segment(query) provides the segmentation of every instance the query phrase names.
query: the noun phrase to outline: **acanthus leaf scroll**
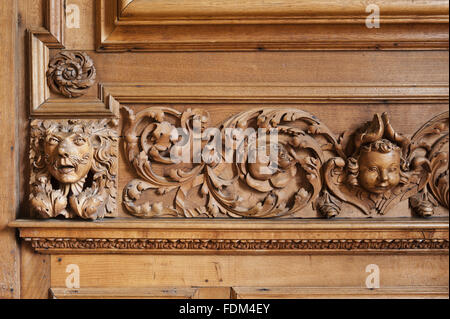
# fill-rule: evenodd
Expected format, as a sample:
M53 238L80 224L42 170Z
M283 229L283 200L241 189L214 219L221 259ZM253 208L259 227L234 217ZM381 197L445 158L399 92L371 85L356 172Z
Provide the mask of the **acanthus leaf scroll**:
M180 112L170 108L154 107L146 109L136 114L130 109L125 107L126 112L124 129L125 143L125 154L140 178L132 181L125 187L123 201L126 208L132 215L143 218L162 217L236 217L269 218L287 216L292 216L317 198L323 186L320 171L326 157L325 153L328 149L341 150L330 130L315 117L304 111L292 109L257 109L237 114L226 121L220 126L221 146L232 152L233 162L223 161L223 153L222 158L203 156L193 153L190 158L197 156L202 160L190 166L179 166L167 155L180 150L177 141L171 139L171 132L177 127L185 129L188 134L184 145L192 146L195 142L192 120L197 118L201 123L200 135L206 133L210 117L206 111L197 109ZM276 168L272 169L256 155L255 161L250 161L251 152L258 153L259 148L273 147L265 142L253 144L255 130L267 132L276 131L277 143L273 146L277 149ZM168 205L162 201L152 202L141 200L142 193L151 190L157 195L175 192L173 203ZM236 130L246 131L252 129L248 135L232 144L231 149L222 139ZM197 189L203 201L203 205L189 206L187 203L193 189ZM154 170L155 165L166 166L161 175ZM202 140L202 150L208 143ZM240 156L241 160L237 161L236 156Z
M31 187L30 199L31 209L39 218L50 218L60 216L67 218L99 219L99 218L116 216L118 140L117 128L117 119L105 119L103 120L32 120L31 125L31 147L30 151L31 173L30 183Z
M429 217L434 214L434 207L441 205L448 209L449 207L449 170L448 166L449 162L449 112L445 112L436 116L427 122L412 136L410 150L425 157L430 161L431 169L431 175L427 187L410 199L410 206L418 216Z
M414 136L430 136L439 132L439 137L426 147L426 152L417 151L424 148L424 143L417 144L418 137L409 138L395 131L386 113L374 115L373 119L354 132L346 132L337 137L314 116L301 110L290 108L260 108L242 112L230 117L219 126L219 138L208 135L210 120L208 112L203 109L188 109L182 112L168 107L149 107L135 114L132 109L124 106L124 148L127 159L139 177L129 182L123 190L123 205L130 214L142 218L170 217L187 218L199 217L266 218L301 218L303 210L309 205L325 218L339 217L344 203L350 204L367 216L384 215L400 202L409 200L413 211L422 210L421 217L427 217L433 214L430 201L448 207L448 169L443 169L449 155L444 146L448 141L448 114L435 118ZM177 162L177 155L180 159L186 146L189 150L196 142L196 137L207 136L199 141L202 150L212 150L212 141L225 153L218 155L207 151L207 156L193 152L188 154L189 164ZM272 147L277 149L276 167L271 166L272 162L260 161L258 155L252 161L248 160L262 148L266 150ZM277 140L274 146L264 143L253 144L255 131L276 132ZM172 133L176 128L182 128L186 133L181 144L178 135ZM235 130L247 132L250 128L250 132L238 141L234 135ZM193 124L195 120L201 123L197 132ZM224 160L230 153L233 161Z

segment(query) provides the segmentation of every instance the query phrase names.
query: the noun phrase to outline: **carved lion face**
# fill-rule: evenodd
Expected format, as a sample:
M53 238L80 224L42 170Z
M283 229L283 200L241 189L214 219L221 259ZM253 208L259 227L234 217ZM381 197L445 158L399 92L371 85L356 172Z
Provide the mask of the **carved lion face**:
M51 175L61 183L70 184L76 183L86 176L91 168L93 155L94 151L90 141L87 135L81 132L51 132L46 135L44 148L47 167Z
M358 160L359 168L358 182L361 187L370 192L378 194L382 194L398 185L400 181L400 164L401 158L399 150L393 150L386 153L377 152L377 151L362 152Z

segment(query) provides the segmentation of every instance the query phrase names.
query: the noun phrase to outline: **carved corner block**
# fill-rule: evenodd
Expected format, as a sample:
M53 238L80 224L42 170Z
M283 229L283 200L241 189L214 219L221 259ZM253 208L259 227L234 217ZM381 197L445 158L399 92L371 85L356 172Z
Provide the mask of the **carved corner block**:
M104 119L100 120L32 120L31 125L31 138L30 153L31 171L30 184L31 188L30 197L31 210L37 217L46 218L61 216L68 218L96 219L106 217L113 217L117 215L116 206L118 158L118 136L116 128L118 123L116 119Z

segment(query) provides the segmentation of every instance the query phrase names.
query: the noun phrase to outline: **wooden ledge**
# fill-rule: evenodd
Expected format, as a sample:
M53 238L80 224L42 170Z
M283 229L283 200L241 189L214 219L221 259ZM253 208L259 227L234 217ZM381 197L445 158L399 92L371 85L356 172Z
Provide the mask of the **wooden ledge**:
M20 237L29 242L36 251L47 253L211 253L259 253L277 254L282 253L374 253L396 252L435 253L448 253L448 218L438 218L429 220L417 219L363 220L230 220L177 220L169 219L147 220L114 219L97 222L54 220L16 220L8 225L19 229Z
M435 229L448 230L449 226L449 217L439 217L430 219L417 218L355 219L337 219L333 220L319 219L246 219L198 219L194 220L184 219L163 218L157 219L143 219L121 218L107 219L95 221L69 220L45 219L47 220L25 219L19 219L9 223L10 227L22 229L93 229L156 229L179 230L183 229L194 230L346 230L378 230Z

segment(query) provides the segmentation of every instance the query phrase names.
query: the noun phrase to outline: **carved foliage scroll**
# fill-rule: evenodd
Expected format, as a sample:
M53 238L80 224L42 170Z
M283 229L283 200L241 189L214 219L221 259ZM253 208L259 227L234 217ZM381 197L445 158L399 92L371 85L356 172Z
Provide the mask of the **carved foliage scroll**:
M449 170L448 166L449 154L449 113L445 112L435 117L429 121L416 132L412 138L411 151L422 154L431 162L431 176L427 188L415 196L411 198L410 202L411 206L418 215L426 217L433 215L433 206L441 205L449 209Z
M124 107L124 146L126 158L139 176L127 184L123 192L123 203L129 213L140 218L169 217L224 217L249 218L302 217L302 210L310 204L324 217L331 218L339 215L344 202L354 206L366 215L383 215L400 202L410 199L413 208L419 205L425 217L431 215L433 210L428 201L419 200L416 206L418 196L428 196L427 188L441 205L448 207L448 170L444 169L448 155L443 149L448 140L448 115L442 115L426 125L411 139L395 131L386 114L376 114L373 119L355 132L347 132L337 137L313 115L297 109L269 108L254 109L234 115L220 125L219 132L211 133L209 125L210 120L208 112L202 109L189 109L183 112L167 107L150 107L136 114L130 108ZM254 144L254 132L276 133L277 139L274 145L267 138ZM263 153L273 147L277 149L277 156L267 161L261 160L259 151L263 148ZM420 136L431 136L440 135L428 146L418 140ZM236 140L235 130L251 132ZM187 133L182 137L173 133L177 127ZM187 161L179 162L184 155L187 147ZM194 143L199 143L200 153L195 151ZM199 123L196 131L194 122Z
M205 134L209 121L209 114L205 111L197 109L190 109L182 113L170 108L149 108L135 115L132 110L127 108L124 131L125 141L125 154L141 179L132 180L124 189L124 204L128 211L135 216L148 218L165 216L182 217L278 217L291 215L299 211L318 196L322 187L320 169L325 160L326 149L340 147L329 130L313 116L303 111L291 109L271 109L253 110L233 116L221 126L220 136L215 139L230 153L233 160L228 162L223 159L197 155L201 160L196 164L179 166L167 155L183 151L181 145L171 138L171 132L176 126L188 131L184 146L193 146L195 133L192 120L197 119L201 124L200 134ZM255 161L248 161L252 151L251 133L240 141L227 146L223 140L234 129L246 131L251 128L250 133L259 129L265 132L276 131L278 138L276 145L278 157L276 161L278 165L277 169L272 169L269 162L262 162L258 156ZM138 204L142 193L150 189L158 195L176 191L173 205L166 205L162 202L145 202ZM202 205L187 205L187 198L191 196L193 189L197 189ZM159 175L154 167L158 164L165 166ZM210 144L203 140L201 149L207 149ZM265 142L257 145L258 149L267 147Z
M31 187L30 202L32 211L39 217L46 218L61 216L68 218L96 219L116 215L117 169L117 160L118 152L117 147L118 137L116 129L117 120L32 120L31 125L31 142L30 159L32 168L30 181Z

